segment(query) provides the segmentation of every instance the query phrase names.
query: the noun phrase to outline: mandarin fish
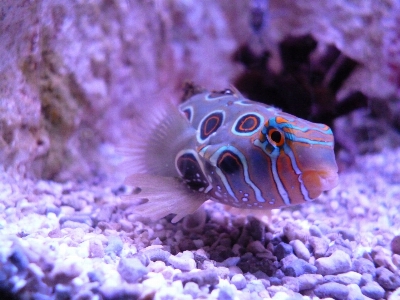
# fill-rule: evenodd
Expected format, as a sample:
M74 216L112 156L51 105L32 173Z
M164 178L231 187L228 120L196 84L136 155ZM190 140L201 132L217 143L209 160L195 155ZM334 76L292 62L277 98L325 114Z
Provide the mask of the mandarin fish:
M125 154L132 160L128 167L132 175L128 176L124 183L136 187L135 192L124 197L128 200L144 200L136 208L136 212L154 219L159 219L169 214L176 214L171 222L176 222L185 216L194 212L208 199L242 210L268 210L285 206L299 204L316 198L323 192L334 188L338 182L338 170L334 153L334 138L331 130L327 125L313 123L283 112L274 107L245 99L234 87L220 92L198 91L177 108L171 104L153 108L152 120L147 120L138 127L132 148L128 149Z

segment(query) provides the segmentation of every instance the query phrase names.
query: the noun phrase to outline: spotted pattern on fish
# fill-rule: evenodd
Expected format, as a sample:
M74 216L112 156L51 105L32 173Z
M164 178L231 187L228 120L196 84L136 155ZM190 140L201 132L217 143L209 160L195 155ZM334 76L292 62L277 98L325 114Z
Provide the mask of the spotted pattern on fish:
M336 186L338 181L337 168L333 149L335 141L331 130L327 125L313 123L283 112L276 108L248 100L233 88L218 92L204 91L194 95L176 109L171 109L159 118L143 135L147 136L134 157L139 167L135 169L137 173L145 173L156 176L153 183L149 175L145 180L138 175L130 177L127 183L151 187L158 185L170 193L165 178L179 177L193 193L183 192L193 203L193 209L208 199L223 203L237 208L250 209L270 209L309 201L317 197L324 191L329 190ZM178 219L185 215L175 204L168 203L171 193L166 196L153 195L166 205L159 209L150 192L143 192L151 201L140 209L148 213L159 210L158 218L170 212L177 214Z
M322 191L333 187L337 180L337 168L333 151L334 141L331 129L327 125L311 123L280 111L276 108L248 100L238 93L229 89L219 93L204 93L193 96L179 107L197 133L195 145L182 150L176 157L176 167L180 175L192 189L207 193L213 200L241 208L271 208L298 203L316 198Z

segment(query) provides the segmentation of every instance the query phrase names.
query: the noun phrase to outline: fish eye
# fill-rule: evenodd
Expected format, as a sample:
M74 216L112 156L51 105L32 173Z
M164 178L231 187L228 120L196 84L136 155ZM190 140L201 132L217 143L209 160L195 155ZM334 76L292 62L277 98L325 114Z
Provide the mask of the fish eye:
M268 131L268 139L271 144L279 147L283 145L285 138L284 140L284 135L282 132L275 128L270 128Z

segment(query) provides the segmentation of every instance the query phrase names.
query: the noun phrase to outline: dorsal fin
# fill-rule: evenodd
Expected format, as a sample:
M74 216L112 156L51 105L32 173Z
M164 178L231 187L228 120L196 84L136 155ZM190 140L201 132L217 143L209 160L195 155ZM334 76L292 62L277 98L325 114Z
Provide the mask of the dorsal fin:
M195 130L190 124L186 117L180 112L178 108L171 103L167 103L163 104L157 103L157 105L148 108L149 113L138 120L132 122L132 135L126 145L120 148L120 152L129 159L125 163L124 169L130 174L137 173L146 173L154 175L172 177L178 176L175 166L175 158L178 152L183 149L189 147L195 147L191 144L195 142Z

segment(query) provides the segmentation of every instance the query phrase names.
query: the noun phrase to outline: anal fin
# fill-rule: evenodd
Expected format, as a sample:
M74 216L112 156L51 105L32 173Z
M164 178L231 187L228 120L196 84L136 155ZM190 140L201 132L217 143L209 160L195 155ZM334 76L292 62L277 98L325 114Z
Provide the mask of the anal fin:
M187 215L195 212L207 199L206 195L203 193L197 192L190 190L182 180L174 177L168 177L146 174L134 174L127 177L125 181L126 184L140 188L140 193L122 196L122 199L126 201L136 201L142 199L148 199L148 201L142 204L140 204L135 208L135 212L149 217L153 220L158 220L170 214L174 214L176 215L172 220L173 223L177 222Z

